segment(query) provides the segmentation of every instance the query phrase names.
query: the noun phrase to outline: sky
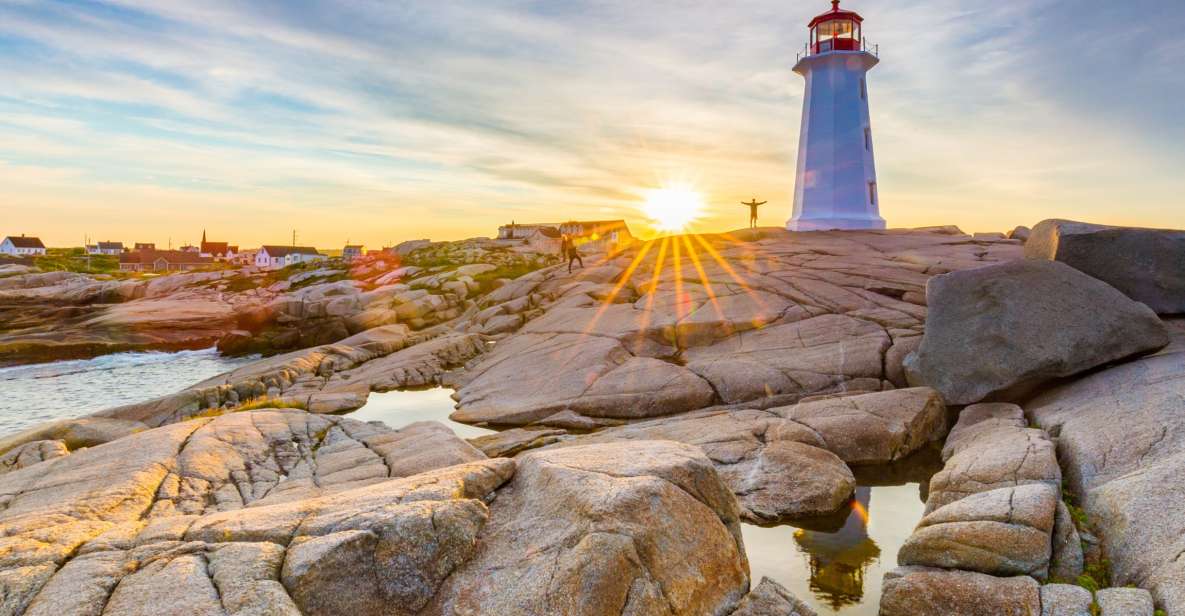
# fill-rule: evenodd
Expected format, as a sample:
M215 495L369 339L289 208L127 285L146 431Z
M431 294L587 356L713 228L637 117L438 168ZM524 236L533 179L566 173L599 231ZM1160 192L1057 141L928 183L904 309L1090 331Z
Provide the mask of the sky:
M760 223L780 226L790 216L804 81L791 70L807 38L806 22L831 7L826 0L397 0L111 1L0 0L0 235L36 234L52 246L82 245L83 239L186 244L208 237L248 246L291 242L335 249L348 241L374 248L408 239L492 236L501 223L623 218L643 237L651 232L640 207L648 190L679 184L700 191L708 207L696 230L721 231L746 226L746 199L766 200ZM1185 228L1185 2L1169 0L845 0L842 6L865 16L864 33L882 58L868 80L882 214L893 228L955 223L967 231L1001 231L1055 217L1113 224Z

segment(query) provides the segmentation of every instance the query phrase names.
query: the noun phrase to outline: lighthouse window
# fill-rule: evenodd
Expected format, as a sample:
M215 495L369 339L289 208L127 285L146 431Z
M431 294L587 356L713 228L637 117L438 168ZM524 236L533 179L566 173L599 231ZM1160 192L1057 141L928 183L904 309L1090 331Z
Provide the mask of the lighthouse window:
M871 205L876 206L877 204L877 183L874 181L868 183L869 191L869 199Z
M860 95L862 100L867 100L867 95L866 82L864 78L860 78Z
M871 150L871 132L869 128L864 128L864 139L866 150Z

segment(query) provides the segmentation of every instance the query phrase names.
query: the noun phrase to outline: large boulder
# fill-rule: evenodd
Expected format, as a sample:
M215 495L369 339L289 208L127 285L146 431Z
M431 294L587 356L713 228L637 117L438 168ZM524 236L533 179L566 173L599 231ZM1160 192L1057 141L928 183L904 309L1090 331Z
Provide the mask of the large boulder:
M446 579L434 599L421 614L728 614L740 603L749 586L735 498L721 482L709 460L693 446L653 441L585 446L535 452L519 457L516 477L498 493L472 558Z
M901 567L885 575L879 616L1039 616L1041 612L1040 585L1029 576L999 577L974 572L917 567Z
M993 395L1012 396L1049 379L1070 376L1107 363L1164 347L1169 337L1157 315L1146 306L1130 299L1109 285L1059 262L1028 260L935 276L927 285L928 313L924 338L917 352L907 362L916 379L938 390L948 404L972 404Z
M1151 590L1158 606L1170 614L1185 613L1185 563L1179 557L1185 547L1185 516L1177 515L1185 486L1185 416L1180 412L1185 394L1185 336L1176 325L1174 345L1159 354L1116 366L1050 389L1025 404L1029 414L1038 425L1058 435L1058 452L1069 490L1077 496L1110 563L1112 579L1117 586L1130 584Z
M1025 246L1025 258L1059 261L1111 285L1134 300L1144 303L1159 314L1178 314L1185 312L1185 231L1109 226L1055 219L1041 222L1035 228Z

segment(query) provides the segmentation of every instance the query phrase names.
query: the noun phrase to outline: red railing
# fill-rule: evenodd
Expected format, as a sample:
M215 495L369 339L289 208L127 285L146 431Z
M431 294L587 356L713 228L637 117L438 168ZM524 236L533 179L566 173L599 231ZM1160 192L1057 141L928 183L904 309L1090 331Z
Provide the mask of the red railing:
M810 44L804 44L804 48L796 54L796 63L804 57L826 53L833 51L861 51L869 53L879 58L879 45L874 45L870 43L865 39L858 41L854 39L836 38L825 39L815 44L813 50Z

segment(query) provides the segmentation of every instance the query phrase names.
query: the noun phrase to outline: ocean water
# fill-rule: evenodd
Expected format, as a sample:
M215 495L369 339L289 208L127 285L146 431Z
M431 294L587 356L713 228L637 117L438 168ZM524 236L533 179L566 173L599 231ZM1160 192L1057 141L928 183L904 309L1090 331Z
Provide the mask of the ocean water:
M251 361L254 357L229 358L219 355L215 348L205 350L170 352L132 352L111 354L84 360L73 360L0 368L0 437L46 421L76 417L111 407L143 401L172 393Z

